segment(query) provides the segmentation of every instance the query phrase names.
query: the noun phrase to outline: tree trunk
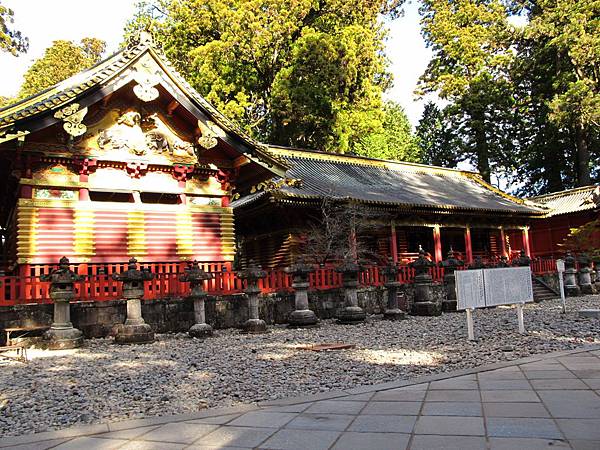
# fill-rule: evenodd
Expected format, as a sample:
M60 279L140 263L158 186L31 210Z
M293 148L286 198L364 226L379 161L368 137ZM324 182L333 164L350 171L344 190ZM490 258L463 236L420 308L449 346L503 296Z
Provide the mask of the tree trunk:
M474 142L475 146L474 150L477 157L477 168L482 177L487 183L491 183L491 174L489 158L489 149L485 129L485 115L484 111L475 111L470 114L471 118L471 125L474 135Z
M575 133L577 153L577 186L587 186L591 184L590 169L590 153L587 140L588 134L583 124L577 123L575 129Z

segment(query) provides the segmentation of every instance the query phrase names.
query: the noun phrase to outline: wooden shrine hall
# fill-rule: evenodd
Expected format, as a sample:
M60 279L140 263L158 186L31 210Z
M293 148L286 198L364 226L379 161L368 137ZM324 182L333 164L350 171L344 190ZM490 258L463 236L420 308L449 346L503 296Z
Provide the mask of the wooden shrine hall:
M131 257L155 266L169 263L169 270L184 270L179 264L191 260L214 263L213 269L231 264L235 254L233 211L229 203L234 192L247 190L264 180L285 175L287 165L264 146L250 138L203 99L170 65L154 45L150 34L142 32L123 49L95 66L29 98L0 110L0 191L3 271L7 274L37 277L47 264L55 265L60 257L67 256L82 274L109 273L115 269L113 263L124 263Z
M290 166L285 179L276 179L269 183L259 184L253 193L233 202L239 246L243 246L243 258L259 261L265 267L285 266L302 250L310 219L320 215L320 206L324 200L360 204L381 215L379 226L366 236L356 236L367 240L379 264L391 257L396 263L406 263L416 257L420 245L437 263L446 257L450 247L467 263L480 256L484 261L497 261L501 256L514 257L523 249L530 255L529 228L532 222L546 214L547 209L532 202L512 197L484 182L477 173L410 163L380 160L350 155L335 155L319 152L270 146L271 153L281 158Z

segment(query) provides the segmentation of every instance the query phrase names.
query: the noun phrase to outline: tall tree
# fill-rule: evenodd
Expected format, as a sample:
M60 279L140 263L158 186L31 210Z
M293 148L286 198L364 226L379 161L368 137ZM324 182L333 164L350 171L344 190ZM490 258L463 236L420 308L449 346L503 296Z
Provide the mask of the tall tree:
M21 53L27 52L29 45L28 38L24 37L20 31L13 29L12 25L14 22L14 11L0 3L0 51L7 52L17 56Z
M507 10L500 0L462 0L450 2L443 0L423 0L420 10L422 17L422 32L427 44L433 51L433 57L420 81L418 92L422 94L435 92L443 99L459 106L455 111L462 130L463 140L463 151L466 156L473 158L482 177L489 183L494 162L503 159L497 157L505 143L504 130L498 128L498 117L511 109L510 85L507 74L513 54L510 48L511 37Z
M459 152L457 142L457 137L453 131L454 129L449 118L448 112L443 112L434 102L428 102L424 108L422 116L416 128L416 139L423 156L423 162L437 166L450 167L455 167L459 160Z
M551 109L550 118L557 126L567 126L573 130L576 145L577 185L582 186L591 184L591 153L590 144L594 134L600 129L600 0L539 0L530 6L530 24L525 32L531 38L542 41L546 47L553 50L558 58L566 60L570 66L569 70L562 70L556 80L555 86L556 91L549 104Z
M77 73L90 67L99 61L105 49L105 42L95 38L84 38L78 45L70 41L58 40L53 42L52 46L46 49L44 56L34 62L24 75L24 81L18 94L18 98L25 98L49 87Z
M381 131L377 131L366 135L358 140L355 150L357 154L376 158L421 163L423 162L423 154L417 140L407 116L400 104L392 101L389 101L384 103L383 112L384 116Z
M149 28L160 41L166 54L184 76L200 93L228 116L238 121L254 136L272 143L310 147L333 151L351 150L359 137L382 128L381 93L389 86L390 76L386 71L387 62L383 54L385 31L381 26L380 15L397 16L404 0L296 0L289 2L274 0L157 0L141 4L138 12L126 29L128 33L139 27Z

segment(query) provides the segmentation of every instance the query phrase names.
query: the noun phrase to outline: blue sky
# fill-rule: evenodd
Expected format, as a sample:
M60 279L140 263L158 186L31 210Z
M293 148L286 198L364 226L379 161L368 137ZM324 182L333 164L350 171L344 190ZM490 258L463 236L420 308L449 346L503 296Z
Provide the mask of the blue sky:
M61 39L78 41L83 37L95 37L106 40L109 54L115 51L121 39L124 24L134 11L135 0L105 0L101 2L88 0L2 0L4 5L15 11L15 27L30 38L30 49L28 53L17 58L5 53L0 53L0 95L13 96L19 88L24 73L34 60L40 57L53 40ZM387 43L387 52L394 78L394 86L386 94L386 98L398 101L405 109L413 125L417 123L422 112L423 100L415 101L413 94L418 78L424 70L430 58L431 53L425 46L419 31L418 4L413 0L408 0L405 10L405 16L388 24L390 31Z

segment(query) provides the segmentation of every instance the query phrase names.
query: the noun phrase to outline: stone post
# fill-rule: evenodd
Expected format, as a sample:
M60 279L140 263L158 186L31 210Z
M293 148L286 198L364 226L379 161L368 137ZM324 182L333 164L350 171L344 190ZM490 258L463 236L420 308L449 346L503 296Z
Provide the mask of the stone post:
M205 302L207 295L203 288L203 281L213 278L212 274L206 272L199 266L196 260L186 269L184 274L179 277L180 281L190 283L191 291L189 297L193 302L194 310L195 324L189 329L188 333L190 337L202 338L212 336L213 330L211 326L206 323L205 308Z
M399 308L398 303L398 288L400 287L401 283L397 281L398 267L390 257L387 265L383 269L383 273L385 277L385 286L387 290L387 307L383 314L383 318L387 320L392 320L394 321L406 319L406 313Z
M455 284L455 270L464 265L464 262L456 258L455 259L455 254L452 248L450 248L447 259L439 263L439 266L444 268L444 282L446 290L446 298L442 302L442 310L446 312L457 310L457 302ZM503 258L507 258L504 255Z
M83 280L84 277L77 274L69 269L69 260L63 256L59 262L59 267L51 271L50 274L41 276L41 281L50 281L50 296L54 304L54 309L53 322L50 329L44 333L44 338L47 348L52 349L68 349L80 347L83 343L83 336L81 331L73 327L70 318L70 301L75 297L74 290L74 282Z
M414 280L414 299L412 307L412 314L424 316L435 316L440 315L442 311L440 304L432 300L432 290L433 282L428 269L436 265L426 257L424 251L421 246L419 249L419 257L408 265L416 270L416 274Z
M576 276L577 272L575 268L576 261L570 252L567 252L564 259L565 265L564 281L565 283L565 292L567 296L576 296L580 295L580 289L577 283Z
M149 325L146 324L142 316L141 305L141 299L144 293L144 282L153 279L155 275L147 271L138 269L136 258L130 258L128 265L128 269L119 274L113 273L112 278L123 283L123 296L127 302L127 315L125 323L117 327L117 332L115 336L115 342L119 344L140 343L150 343L154 341L154 333Z
M594 294L595 292L591 277L592 269L592 262L590 257L586 253L580 254L578 259L579 265L579 284L581 293L587 295Z
M358 286L358 277L361 267L355 261L347 260L336 269L336 272L341 273L343 277L344 297L344 306L338 315L338 323L345 324L355 324L364 322L366 318L366 314L362 308L358 306L357 290Z
M267 332L267 327L265 321L259 318L259 295L261 291L258 285L258 281L266 276L266 272L259 268L253 260L251 259L247 268L237 273L238 279L247 280L247 287L244 291L248 299L248 312L249 316L248 320L244 323L243 328L244 332L255 334L263 333Z
M600 292L600 258L596 258L593 260L594 266L594 272L595 276L594 279L594 284L596 291L596 292Z
M310 273L316 271L313 265L305 263L301 257L296 263L285 269L285 271L293 276L293 281L292 286L295 291L295 310L290 313L288 318L289 326L298 328L305 327L315 327L318 323L318 319L314 312L309 309L308 294L309 282L308 278Z

